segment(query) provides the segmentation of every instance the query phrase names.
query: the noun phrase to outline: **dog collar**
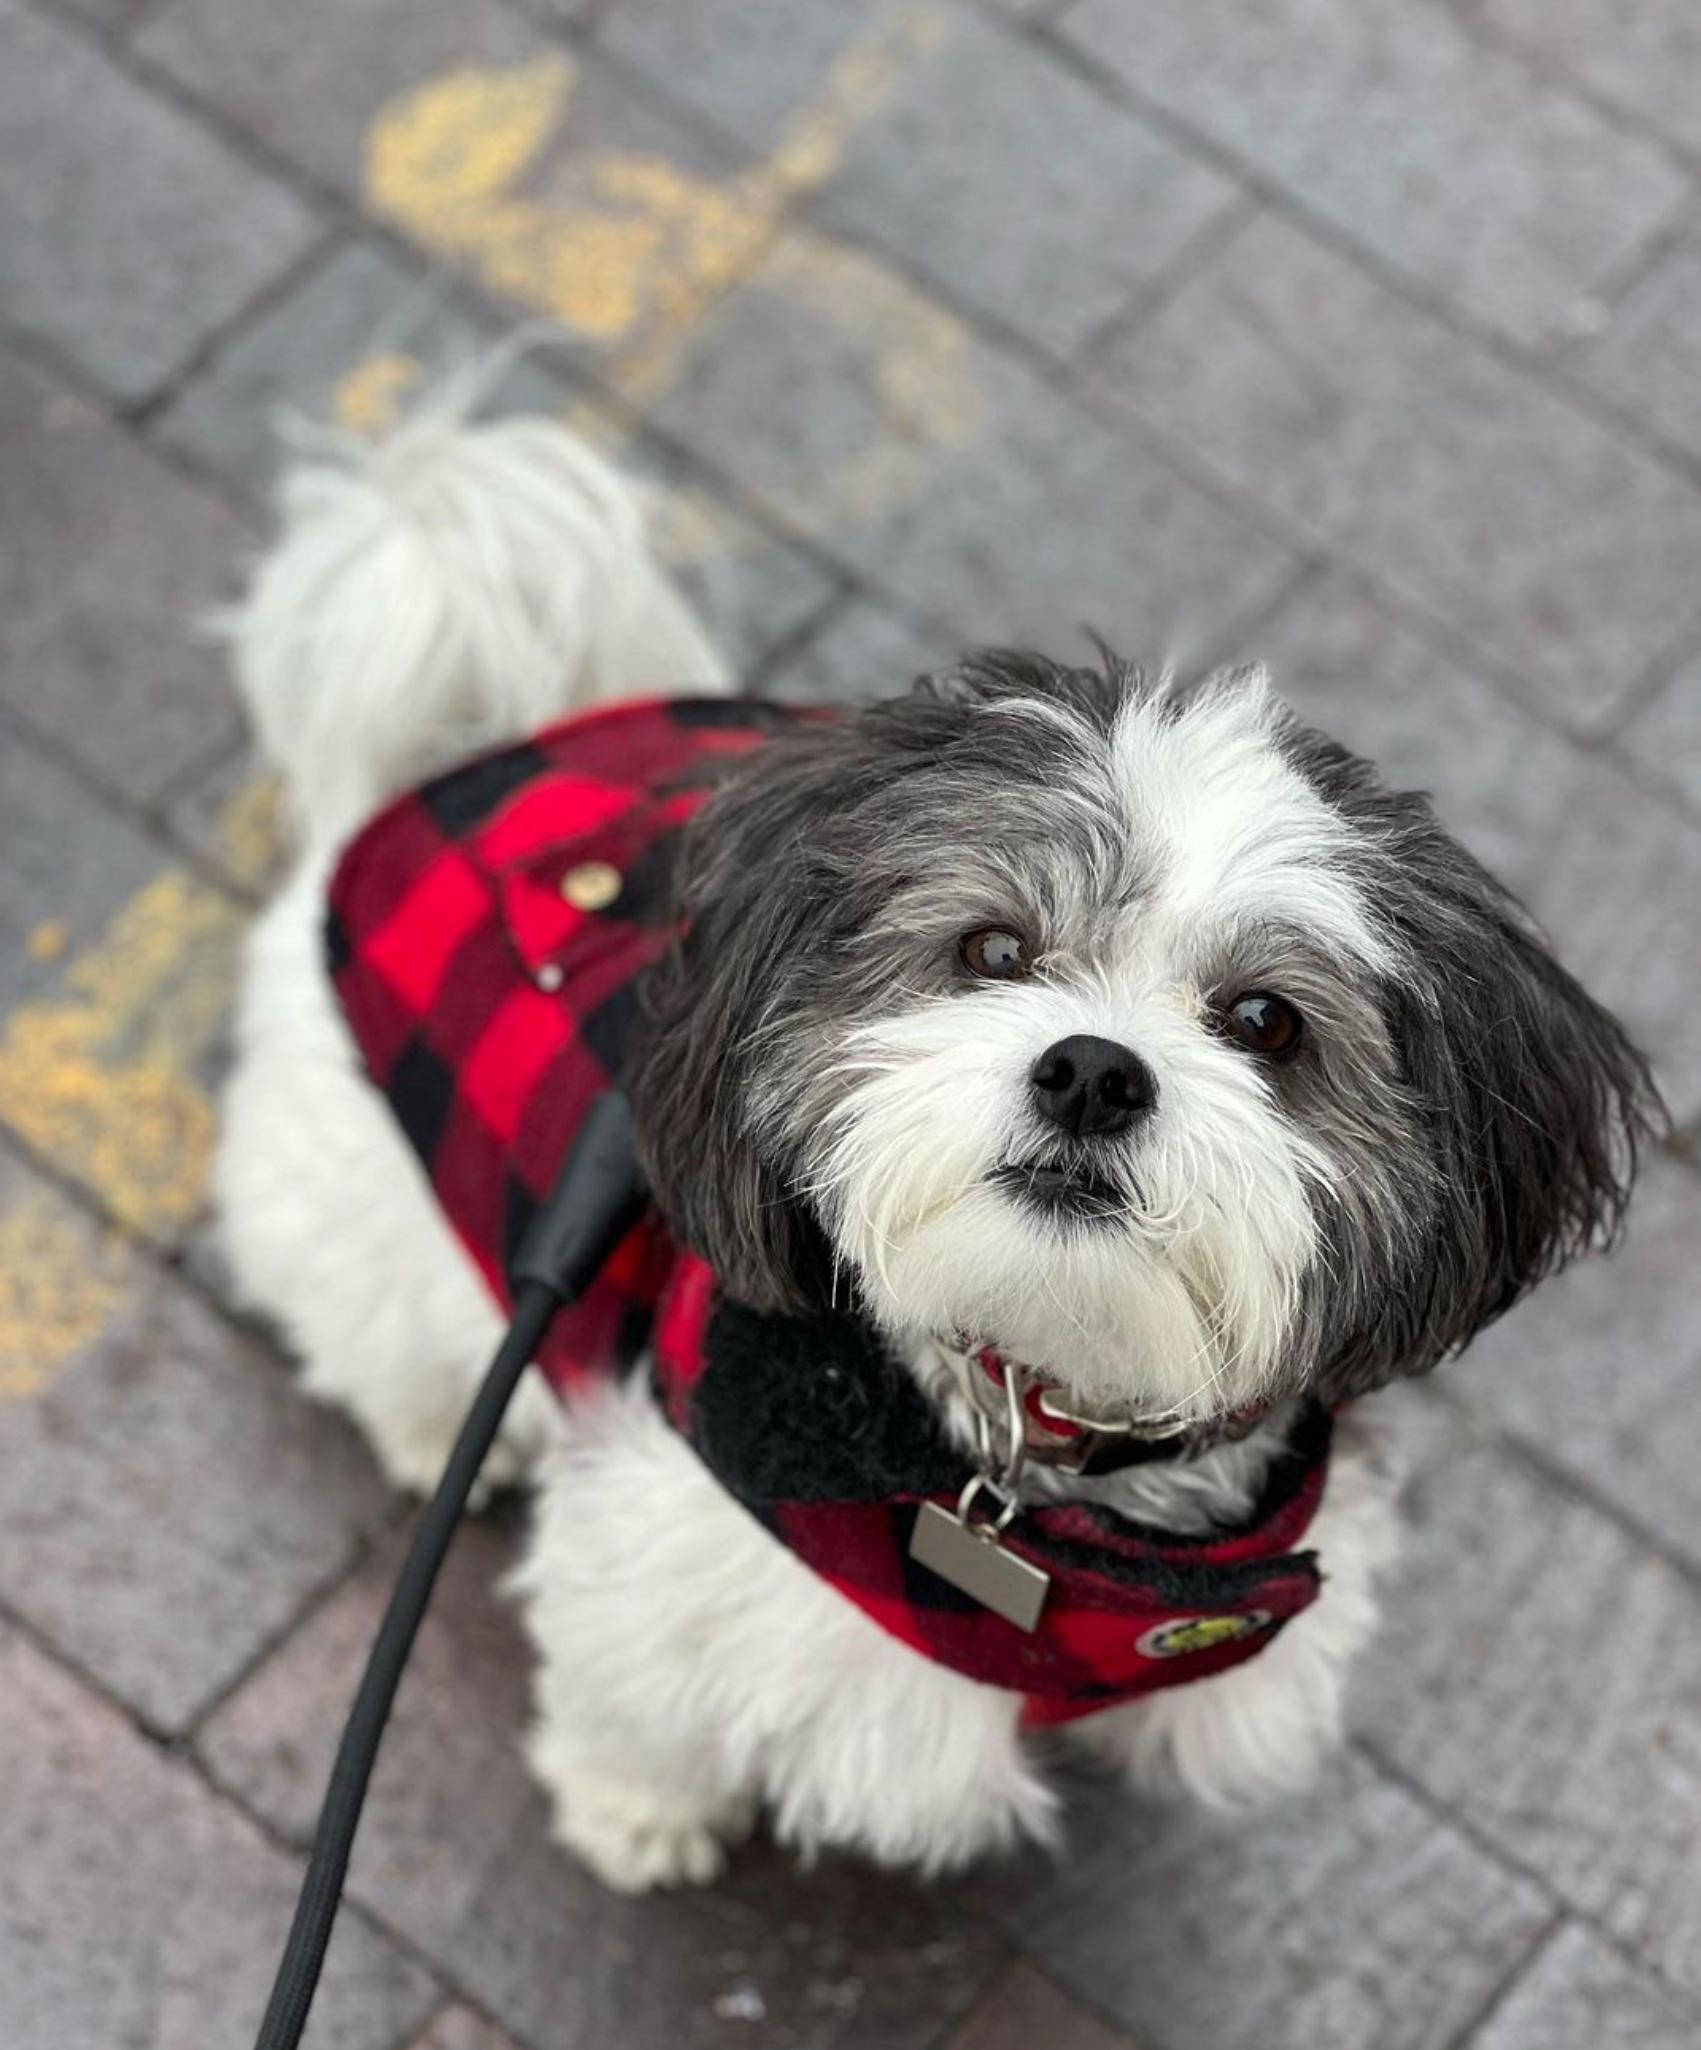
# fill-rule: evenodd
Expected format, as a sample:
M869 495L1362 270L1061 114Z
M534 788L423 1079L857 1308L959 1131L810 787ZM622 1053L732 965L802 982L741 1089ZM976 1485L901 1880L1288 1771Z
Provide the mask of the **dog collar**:
M1209 1418L1191 1420L1133 1410L1094 1413L1069 1403L1059 1383L1024 1366L1020 1371L1025 1453L1030 1460L1070 1473L1097 1478L1143 1464L1195 1457L1214 1446L1246 1437L1270 1411L1267 1402L1250 1403ZM976 1413L996 1426L1005 1424L1009 1365L996 1347L964 1347L938 1338L933 1342L958 1388Z

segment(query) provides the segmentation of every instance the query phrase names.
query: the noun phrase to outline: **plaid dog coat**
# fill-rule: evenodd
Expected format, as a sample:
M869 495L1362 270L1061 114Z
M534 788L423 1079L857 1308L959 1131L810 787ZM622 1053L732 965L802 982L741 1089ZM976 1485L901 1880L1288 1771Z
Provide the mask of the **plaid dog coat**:
M740 700L655 700L577 714L519 744L475 760L392 802L348 847L331 885L327 932L331 976L368 1075L388 1100L448 1219L500 1305L508 1305L507 1264L593 1096L618 1079L642 976L675 939L671 877L679 832L731 761L804 712ZM1196 1539L1133 1523L1081 1502L1026 1508L1004 1536L1006 1548L1047 1570L1052 1582L1037 1630L1023 1632L909 1558L909 1536L922 1501L953 1505L972 1471L948 1442L914 1379L868 1322L848 1312L808 1320L758 1314L719 1295L712 1272L650 1217L633 1229L589 1292L555 1318L537 1363L564 1395L628 1368L646 1351L664 1412L732 1494L794 1554L901 1642L975 1679L1022 1694L1028 1720L1058 1722L1227 1668L1255 1654L1319 1592L1316 1557L1297 1549L1324 1491L1330 1424L1321 1409L1305 1413L1245 1526Z

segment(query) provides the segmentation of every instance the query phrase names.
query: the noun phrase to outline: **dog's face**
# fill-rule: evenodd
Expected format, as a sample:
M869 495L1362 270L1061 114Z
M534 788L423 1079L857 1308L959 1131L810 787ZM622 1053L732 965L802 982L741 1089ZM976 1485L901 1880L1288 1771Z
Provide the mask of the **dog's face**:
M792 1311L856 1298L891 1330L991 1344L1092 1401L1202 1417L1306 1384L1336 1397L1433 1364L1564 1259L1614 1227L1654 1100L1644 1067L1617 1027L1554 962L1517 907L1437 825L1423 800L1386 790L1364 763L1293 721L1251 671L1180 693L1119 668L1067 672L1027 657L983 656L901 700L784 734L745 764L693 823L680 882L688 936L650 991L652 1018L630 1078L653 1181L681 1231L746 1301Z

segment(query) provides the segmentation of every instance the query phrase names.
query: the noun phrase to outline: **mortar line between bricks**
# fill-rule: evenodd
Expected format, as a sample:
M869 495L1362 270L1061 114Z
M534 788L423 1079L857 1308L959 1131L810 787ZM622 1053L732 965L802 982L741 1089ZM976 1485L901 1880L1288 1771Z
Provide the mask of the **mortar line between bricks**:
M1664 1538L1623 1506L1598 1492L1577 1470L1556 1462L1539 1441L1518 1427L1478 1413L1468 1396L1452 1399L1466 1403L1475 1422L1488 1422L1504 1442L1502 1448L1545 1484L1568 1495L1633 1542L1637 1549L1655 1558L1678 1576L1693 1595L1701 1599L1701 1565L1670 1547ZM1680 1167L1693 1172L1692 1164L1680 1156L1674 1156Z
M93 22L113 45L124 45L149 23L168 4L168 0L131 0L131 4L121 24L111 25ZM77 0L71 0L74 8Z
M176 1762L187 1757L178 1733L152 1720L36 1623L0 1587L0 1621L28 1643L34 1651L117 1716L139 1738L157 1752Z
M333 216L325 216L315 209L316 232L309 242L230 314L203 332L187 355L148 392L119 406L119 418L139 430L168 408L208 367L261 323L273 309L335 259L348 240L347 224Z
M1608 1524L1640 1552L1658 1560L1701 1597L1701 1565L1667 1548L1663 1540L1610 1498L1596 1493L1576 1471L1550 1459L1538 1442L1503 1420L1468 1388L1437 1380L1432 1374L1427 1383L1436 1397L1486 1450L1494 1451L1526 1469L1527 1474ZM1680 1174L1701 1179L1701 1165L1674 1145L1660 1149Z
M1018 1938L1011 1938L1001 1925L997 1925L1011 1947L1011 1956L974 2004L964 2010L952 2027L974 2018L996 1990L999 1980L1015 1969L1023 1969L1038 1979L1070 2005L1099 2023L1125 2050L1183 2050L1183 2046L1173 2046L1168 2037L1155 2033L1143 2023L1135 2037L1126 2021L1088 1993L1072 1985L1050 1968L1042 1965ZM943 2033L928 2046L928 2050L953 2050L952 2041Z
M1637 242L1606 270L1598 284L1585 295L1589 303L1611 316L1618 314L1627 299L1655 268L1684 243L1692 230L1700 188L1692 177L1688 188L1666 218L1654 224ZM1544 354L1545 367L1562 371L1569 355L1584 346L1594 329L1557 338Z
M1676 636L1658 660L1651 662L1626 694L1624 703L1600 731L1599 742L1603 750L1617 749L1628 729L1701 654L1701 631L1691 629L1686 635ZM1686 811L1694 809L1692 801L1674 787L1674 792ZM1626 760L1635 761L1637 757L1627 756Z
M1432 286L1420 273L1397 266L1265 172L1142 93L1085 48L1041 24L1033 34L1080 76L1091 78L1167 139L1250 191L1287 224L1367 277L1377 287L1445 328L1458 341L1491 357L1507 370L1544 391L1567 410L1613 432L1691 489L1701 488L1701 463L1628 415L1620 415L1587 386L1556 377L1540 353L1542 345L1524 344Z
M985 1978L954 2007L927 2040L924 2050L950 2050L957 2033L977 2013L1002 1978L1024 1955L991 1918L970 1907L969 1922L990 1934L1000 1954L992 1958Z
M229 740L216 743L201 751L169 776L149 803L148 810L165 833L171 833L170 813L204 784L226 769L234 766L252 747L252 737L244 720L243 729ZM233 686L232 702L238 702Z
M1383 1778L1419 1807L1427 1818L1459 1838L1487 1862L1537 1890L1551 1911L1571 1911L1592 1923L1594 1919L1567 1899L1549 1878L1485 1834L1463 1809L1454 1807L1386 1753L1374 1737L1358 1730L1348 1735L1346 1748L1357 1753Z
M1487 1860L1531 1885L1558 1908L1558 1920L1578 1923L1641 1976L1653 1979L1678 2007L1701 2018L1701 2000L1694 1990L1675 1981L1654 1959L1630 1947L1595 1912L1569 1896L1547 1876L1483 1833L1464 1809L1450 1806L1384 1750L1374 1736L1358 1731L1349 1738L1349 1747L1367 1760L1374 1769L1416 1803L1428 1816L1449 1828Z
M215 471L184 450L143 437L125 417L114 394L94 381L48 340L0 312L0 348L53 381L98 414L105 424L124 434L176 477L215 498L224 510L248 526L252 519L252 507Z
M1437 2050L1468 2050L1531 1972L1568 1921L1568 1910L1559 1904L1511 1961L1507 1970L1493 1982L1458 2028L1449 2034Z
M106 809L118 813L130 829L146 840L166 860L188 868L191 874L238 908L252 912L254 901L243 897L206 856L173 835L148 806L125 794L121 786L109 785L98 771L72 753L59 737L40 728L9 700L0 705L0 727L9 726L24 745L49 761Z
M1540 43L1526 39L1475 7L1466 20L1443 0L1420 0L1428 9L1461 23L1471 40L1512 57L1553 90L1583 104L1624 135L1660 153L1685 174L1701 173L1701 150L1665 133L1657 124L1599 88Z
M755 696L763 695L776 672L818 638L854 601L848 585L834 584L803 617L783 632L775 642L760 655L753 665L749 677L740 681L740 691Z
M1187 288L1205 268L1233 244L1263 211L1262 201L1242 187L1215 218L1209 221L1166 263L1160 264L1152 275L1136 287L1126 302L1096 324L1069 355L1066 366L1074 383L1093 371L1106 351L1116 343L1132 338Z
M211 1784L223 1785L199 1749L210 1723L297 1635L320 1615L405 1527L409 1518L421 1514L423 1503L391 1495L355 1533L347 1555L299 1595L286 1615L195 1709L182 1726L181 1740L201 1761ZM284 1361L274 1359L271 1364L290 1384L295 1398L307 1401ZM330 1703L329 1709L346 1711L347 1703Z
M1235 640L1249 647L1323 580L1330 566L1325 557L1314 556L1300 559L1292 575L1277 588L1266 603L1234 630ZM1207 673L1237 660L1259 660L1255 650L1248 656L1224 635L1206 643L1201 669Z

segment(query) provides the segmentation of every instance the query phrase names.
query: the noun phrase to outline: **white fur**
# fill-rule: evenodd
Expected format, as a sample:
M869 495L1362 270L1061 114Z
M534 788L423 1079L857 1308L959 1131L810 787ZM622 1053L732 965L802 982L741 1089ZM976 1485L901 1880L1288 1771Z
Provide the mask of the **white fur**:
M318 960L323 887L338 842L392 789L581 703L721 680L702 632L645 552L637 510L616 475L562 429L539 421L478 429L438 410L373 450L333 441L283 487L284 528L235 620L238 671L264 750L283 771L303 844L298 869L252 933L216 1176L224 1242L243 1298L276 1320L304 1361L306 1386L357 1417L392 1479L430 1487L498 1333L498 1320L383 1104L363 1080ZM536 1530L515 1581L540 1657L530 1759L554 1800L559 1833L609 1884L630 1889L709 1878L761 1803L782 1837L806 1852L834 1843L935 1871L1054 1827L1055 1803L1018 1731L1018 1701L916 1656L812 1575L732 1500L658 1414L640 1381L561 1416L540 1386L521 1390L491 1472L536 1475ZM1149 938L1070 987L1070 1031L1136 1013L1142 1042L1161 1060L1174 1115L1161 1136L1161 1210L1112 1274L1086 1248L1049 1299L998 1306L1033 1365L1068 1354L1088 1386L1128 1394L1128 1359L1109 1300L1135 1274L1143 1291L1142 1386L1174 1408L1216 1409L1254 1388L1311 1247L1303 1180L1322 1169L1267 1114L1250 1069L1204 1041ZM960 1064L936 1090L932 1064L962 1061L966 1033L992 1079L1013 1087L1039 1027L1032 992L1001 988L962 1006L953 1030L923 1013L846 1049L855 1085L824 1166L842 1235L899 1326L981 1311L952 1277L1027 1258L1016 1213L958 1199L985 1165L992 1132L964 1119ZM1161 1777L1225 1802L1298 1780L1337 1728L1341 1668L1372 1616L1369 1582L1390 1544L1392 1483L1350 1430L1317 1527L1329 1580L1320 1601L1247 1668L1092 1720L1080 1734L1144 1782ZM1182 1521L1254 1490L1261 1452L1228 1446L1192 1468L1131 1478L1122 1504L1168 1505ZM1247 714L1216 709L1211 735L1240 761L1222 802L1276 804L1300 841L1322 833L1254 746ZM1315 908L1347 934L1352 909L1319 886ZM1240 1148L1199 1144L1213 1120ZM1198 879L1198 856L1183 849L1177 873Z

